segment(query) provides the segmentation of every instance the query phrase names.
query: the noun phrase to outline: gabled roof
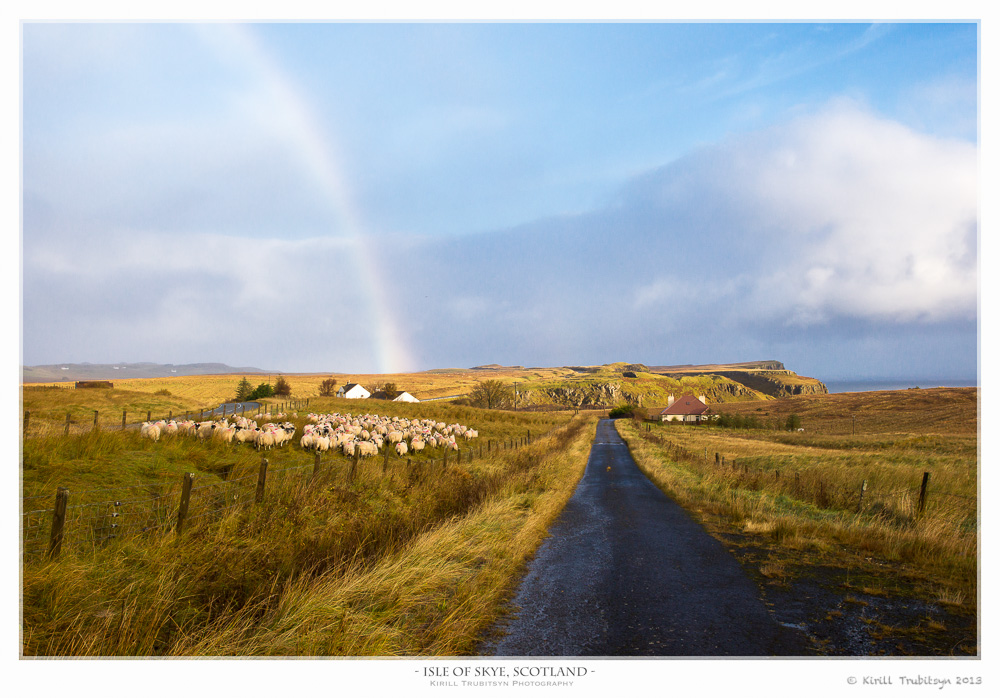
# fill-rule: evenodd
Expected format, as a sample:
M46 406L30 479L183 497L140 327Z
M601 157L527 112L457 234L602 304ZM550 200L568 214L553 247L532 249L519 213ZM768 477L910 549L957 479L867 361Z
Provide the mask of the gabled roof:
M706 405L693 395L685 395L678 399L670 406L661 411L660 414L665 415L699 415L707 413L709 409Z
M350 391L350 390L359 385L360 384L354 383L347 383L343 385L342 389L346 392Z

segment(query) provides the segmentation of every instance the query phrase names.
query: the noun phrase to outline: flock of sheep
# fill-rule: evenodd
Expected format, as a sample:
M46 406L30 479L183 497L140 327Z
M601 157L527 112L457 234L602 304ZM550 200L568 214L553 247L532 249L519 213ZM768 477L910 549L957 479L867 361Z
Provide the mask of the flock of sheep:
M258 449L268 449L281 446L291 441L297 428L291 422L277 423L266 423L260 426L253 420L240 416L231 419L225 418L213 421L175 420L161 420L153 422L144 422L140 428L140 436L156 441L162 436L178 435L195 437L202 441L212 439L227 443L250 443Z
M428 419L410 419L366 414L355 418L350 414L310 414L306 417L309 422L304 428L300 443L301 448L322 452L339 449L347 456L375 456L385 447L393 448L399 457L411 451L419 452L427 447L459 450L457 439L470 440L478 436L478 432L460 424L447 424Z
M419 452L428 447L459 450L458 439L472 440L478 436L478 432L460 424L448 424L428 419L410 419L366 414L359 416L348 414L318 414L310 413L299 442L301 448L318 452L340 450L345 456L376 456L384 447L392 448L399 457L411 452ZM266 450L291 443L297 428L290 422L267 422L259 426L256 420L237 416L212 421L164 420L143 423L140 428L140 436L156 441L163 436L171 435L192 436L204 441L210 439L228 443L249 443L259 450ZM257 414L257 418L284 419L286 415Z

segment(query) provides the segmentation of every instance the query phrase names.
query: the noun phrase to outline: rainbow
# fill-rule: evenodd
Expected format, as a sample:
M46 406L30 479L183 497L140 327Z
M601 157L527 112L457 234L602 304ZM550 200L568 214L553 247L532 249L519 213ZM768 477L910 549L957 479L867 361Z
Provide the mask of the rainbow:
M272 117L306 172L325 196L340 235L353 255L361 280L363 295L369 299L368 317L372 319L371 339L379 373L401 373L413 370L414 363L401 338L377 270L360 211L355 204L342 169L334 138L324 126L303 91L297 87L292 77L282 70L256 38L250 24L207 24L194 25L212 47L225 53L227 61L236 60L257 82L257 86L271 97L269 107L273 110Z

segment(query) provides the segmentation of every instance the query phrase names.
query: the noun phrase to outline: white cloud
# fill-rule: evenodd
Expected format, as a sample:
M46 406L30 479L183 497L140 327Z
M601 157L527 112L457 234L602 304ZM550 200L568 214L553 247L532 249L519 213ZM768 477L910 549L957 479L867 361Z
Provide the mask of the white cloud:
M711 260L715 243L720 265L728 247L737 244L756 253L736 258L757 279L750 294L761 315L792 318L797 323L816 324L838 316L897 321L934 321L975 316L977 297L977 257L978 193L977 152L974 144L924 135L895 122L884 120L850 103L840 103L787 125L718 146L665 172L660 187L665 216L702 207L697 224L702 228L684 234L706 236L705 260Z

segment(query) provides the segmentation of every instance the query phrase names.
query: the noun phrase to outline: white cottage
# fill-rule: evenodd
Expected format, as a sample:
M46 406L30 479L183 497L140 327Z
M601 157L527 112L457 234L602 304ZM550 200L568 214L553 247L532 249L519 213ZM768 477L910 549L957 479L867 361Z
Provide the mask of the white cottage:
M668 406L659 413L660 421L672 421L695 422L705 421L709 419L709 409L704 395L697 397L690 395L684 395L679 400L675 400L673 394L668 397Z
M346 383L340 387L337 393L337 397L341 398L356 399L366 399L370 397L371 393L359 384L353 383Z

